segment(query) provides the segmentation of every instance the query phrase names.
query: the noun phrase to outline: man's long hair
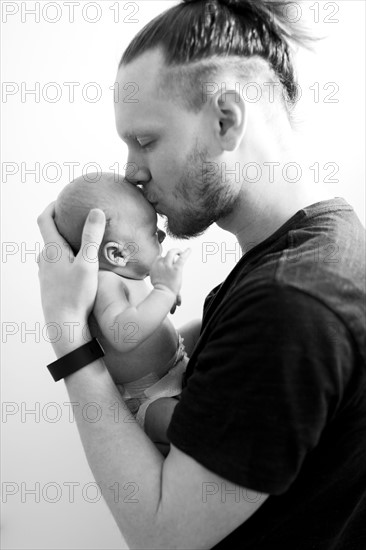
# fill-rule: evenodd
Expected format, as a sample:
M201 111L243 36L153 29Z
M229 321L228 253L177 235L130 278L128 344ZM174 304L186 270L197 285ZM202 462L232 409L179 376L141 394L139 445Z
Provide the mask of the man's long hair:
M120 65L126 65L148 50L160 47L164 54L166 67L175 71L161 78L160 87L162 91L168 89L170 95L174 100L174 93L190 110L199 111L203 103L200 85L215 77L219 70L231 65L239 77L254 78L258 72L257 60L264 62L275 80L281 85L287 107L292 107L296 101L298 88L292 58L291 46L295 44L307 47L313 39L293 12L294 2L287 1L249 0L184 0L181 3L165 11L146 25L131 42L122 56Z

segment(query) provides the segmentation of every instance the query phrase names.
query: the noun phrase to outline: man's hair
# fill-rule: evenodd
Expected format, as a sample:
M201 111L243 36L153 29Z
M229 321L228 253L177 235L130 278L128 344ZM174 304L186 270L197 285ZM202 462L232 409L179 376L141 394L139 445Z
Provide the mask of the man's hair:
M223 70L232 69L237 77L247 79L258 78L260 74L267 74L267 80L281 83L281 95L287 108L291 110L297 99L297 86L291 53L291 44L306 46L315 38L309 36L304 26L290 21L296 19L290 10L294 3L289 1L247 0L184 0L179 4L167 10L148 23L134 38L125 51L120 62L120 66L128 64L145 52L154 48L162 48L166 68L159 83L159 92L184 105L187 109L199 112L204 102L203 88L205 83L211 82Z

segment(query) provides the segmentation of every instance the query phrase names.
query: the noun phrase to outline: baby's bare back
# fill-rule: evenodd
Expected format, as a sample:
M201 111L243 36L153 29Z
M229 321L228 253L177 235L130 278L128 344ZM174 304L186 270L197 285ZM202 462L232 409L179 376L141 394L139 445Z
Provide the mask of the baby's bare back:
M104 358L107 368L116 384L122 384L136 380L151 372L156 372L160 379L168 371L169 363L176 353L178 338L175 328L167 317L154 333L142 343L130 351L122 353L116 350L104 336L93 314L89 322L92 335L98 337L106 353ZM128 300L131 305L135 306L142 302L151 291L144 280L127 280L121 277L121 292L126 293L126 286L128 293ZM123 326L103 327L103 331L110 330L113 335L113 339L122 339L126 342L133 342L139 339L139 327L134 323L127 323Z

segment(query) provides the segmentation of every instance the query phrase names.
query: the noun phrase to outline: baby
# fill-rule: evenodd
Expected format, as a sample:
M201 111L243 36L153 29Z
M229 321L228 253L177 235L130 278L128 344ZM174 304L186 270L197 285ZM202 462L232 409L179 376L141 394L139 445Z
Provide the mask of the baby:
M182 379L188 360L182 339L166 315L180 304L180 292L183 264L189 251L182 254L182 261L176 263L181 253L176 249L170 250L164 258L160 257L165 233L157 228L157 215L150 203L143 196L141 190L115 174L103 173L99 178L94 174L78 178L66 186L57 198L55 208L55 222L59 231L72 247L75 253L80 250L83 225L91 208L101 208L106 214L106 229L99 253L98 289L93 311L89 323L92 335L98 337L105 351L105 363L117 387L140 426L144 428L146 410L150 404L161 398L171 398L181 393ZM149 274L154 289L149 288L145 280Z

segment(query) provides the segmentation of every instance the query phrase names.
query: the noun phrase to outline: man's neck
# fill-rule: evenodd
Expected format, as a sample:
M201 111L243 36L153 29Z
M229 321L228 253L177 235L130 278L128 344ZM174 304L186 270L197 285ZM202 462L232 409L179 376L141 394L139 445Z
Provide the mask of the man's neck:
M243 185L235 210L231 215L218 221L217 225L235 235L242 250L243 254L270 236L300 210L314 203L333 198L332 193L323 188L315 186L304 181L291 184L280 182L260 185L254 184L250 185Z
M235 209L231 214L217 221L217 225L235 235L244 253L270 236L300 210L314 203L333 198L333 190L319 181L314 172L314 161L317 152L312 150L312 144L304 141L301 135L293 131L287 119L281 113L271 118L270 122L257 111L255 120L249 117L246 134L238 150L226 153L222 156L223 164L229 167L231 174L235 166L240 165L241 182L231 181L231 189L236 195Z

